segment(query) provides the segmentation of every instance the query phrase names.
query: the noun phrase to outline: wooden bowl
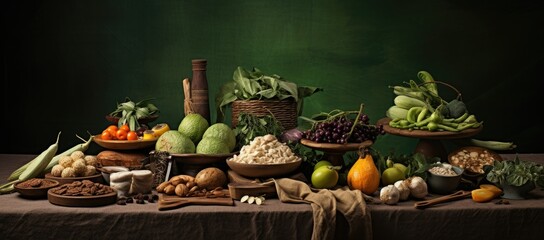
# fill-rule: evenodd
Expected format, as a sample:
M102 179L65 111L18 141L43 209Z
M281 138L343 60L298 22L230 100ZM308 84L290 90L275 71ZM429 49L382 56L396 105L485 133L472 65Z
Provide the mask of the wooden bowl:
M483 169L484 165L493 165L493 161L502 161L502 157L495 152L489 149L481 147L473 146L466 146L457 149L451 152L448 156L448 161L451 165L459 167L465 170L463 174L469 177L476 177L480 176L484 174ZM454 160L455 156L461 152L465 154L469 154L472 152L479 154L477 155L483 154L487 154L490 158L486 160L478 156L476 159L472 159L468 161L468 164L460 162ZM478 163L483 165L481 166L472 168L468 165L472 165L474 163Z
M261 178L277 177L286 175L293 172L299 168L303 160L288 163L266 164L255 164L239 163L228 159L226 162L229 167L235 172L246 177Z
M93 137L93 141L102 147L107 149L118 150L130 150L150 148L154 147L157 141L157 139L149 140L137 139L139 140L105 140L101 139L101 135L96 135L94 136Z
M57 181L62 185L67 183L71 183L75 181L89 180L93 182L100 183L105 183L104 179L101 173L97 173L97 174L91 176L79 177L57 177L50 174L52 173L47 173L45 176L46 179L49 179Z
M138 119L138 123L143 124L147 124L147 123L155 121L159 116L160 115L151 115L151 116L144 118L140 118ZM120 117L108 115L105 116L105 117L107 121L111 122L112 123L117 124L120 118Z
M14 187L17 192L19 192L22 197L29 198L45 198L47 197L47 193L49 189L59 186L61 184L57 181L52 179L42 179L40 180L49 182L47 186L33 187L23 187L22 181L21 183L17 183Z
M90 196L66 196L53 193L51 188L47 193L47 197L50 203L61 206L76 207L94 207L108 205L115 203L117 199L117 193L116 191L106 194L102 195Z

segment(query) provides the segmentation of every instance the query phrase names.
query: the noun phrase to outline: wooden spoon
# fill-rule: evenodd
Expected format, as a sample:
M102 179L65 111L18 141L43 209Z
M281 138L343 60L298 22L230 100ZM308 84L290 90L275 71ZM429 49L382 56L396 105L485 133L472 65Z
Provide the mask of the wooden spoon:
M416 202L413 206L418 209L423 209L436 204L447 202L460 199L463 199L469 196L471 196L471 192L469 191L465 191L461 190L452 194L439 197L433 199Z

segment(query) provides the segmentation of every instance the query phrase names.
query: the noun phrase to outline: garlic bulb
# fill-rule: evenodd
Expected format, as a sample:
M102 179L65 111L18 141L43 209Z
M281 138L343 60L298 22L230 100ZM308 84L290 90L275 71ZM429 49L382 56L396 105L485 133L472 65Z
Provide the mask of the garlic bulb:
M414 176L406 180L410 189L410 193L412 197L421 199L422 198L423 198L428 194L427 185L424 179L418 176Z
M397 188L393 185L389 185L387 186L382 188L380 192L380 200L384 203L390 205L396 204L399 201L400 193Z
M396 182L395 181L394 185L397 189L398 190L400 195L399 198L400 201L404 201L407 200L410 195L410 189L407 182L404 180L400 180Z

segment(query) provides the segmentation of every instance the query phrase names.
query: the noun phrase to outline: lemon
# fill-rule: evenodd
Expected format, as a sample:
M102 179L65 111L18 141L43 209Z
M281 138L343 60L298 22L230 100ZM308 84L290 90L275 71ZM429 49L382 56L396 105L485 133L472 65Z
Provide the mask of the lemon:
M227 124L223 123L215 123L210 126L204 133L202 139L207 138L209 137L219 139L225 142L229 148L229 152L233 151L236 145L236 138L234 130L230 128Z
M220 139L211 137L206 137L201 140L198 144L196 148L196 153L203 154L225 154L230 152L228 146L226 142Z
M195 145L201 140L204 133L209 126L208 121L201 115L197 113L190 113L183 118L179 125L178 131L189 138Z

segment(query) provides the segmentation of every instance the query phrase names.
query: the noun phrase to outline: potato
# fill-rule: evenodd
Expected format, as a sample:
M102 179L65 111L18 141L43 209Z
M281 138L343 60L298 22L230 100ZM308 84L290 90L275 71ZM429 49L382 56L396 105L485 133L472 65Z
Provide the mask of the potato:
M222 187L226 184L227 180L226 174L221 170L219 168L213 167L209 167L204 169L197 173L195 177L195 182L199 188L203 189L212 190L216 188L217 187Z

